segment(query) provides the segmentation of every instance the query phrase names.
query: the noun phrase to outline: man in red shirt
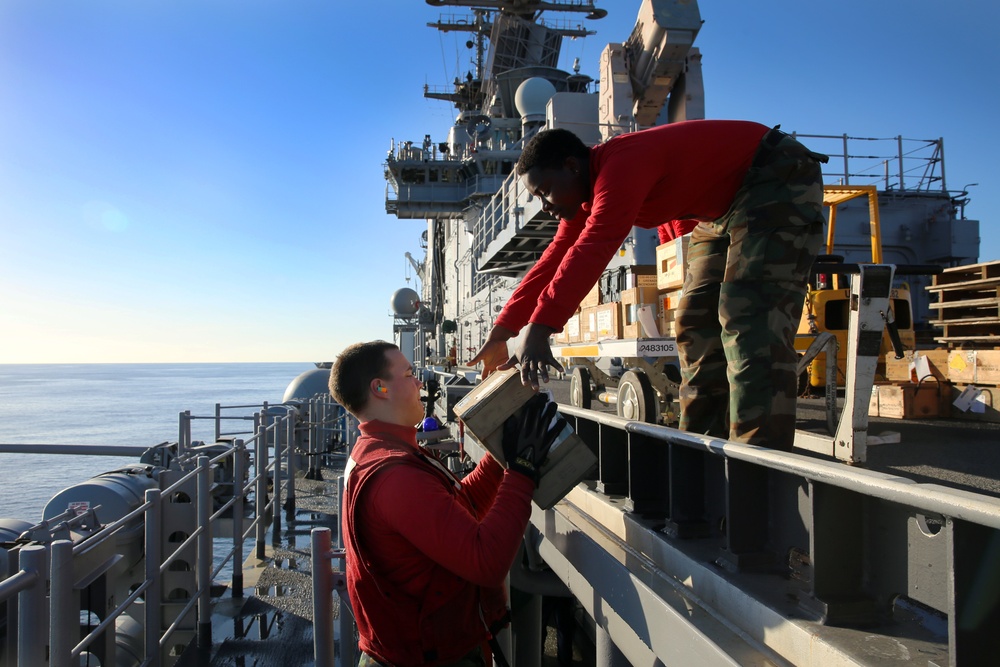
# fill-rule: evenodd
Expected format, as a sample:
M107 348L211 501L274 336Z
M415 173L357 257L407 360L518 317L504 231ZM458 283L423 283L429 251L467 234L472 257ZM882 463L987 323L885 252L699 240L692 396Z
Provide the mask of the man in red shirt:
M360 636L361 664L406 667L421 665L484 665L481 647L506 620L506 601L503 583L518 550L529 517L532 494L537 483L537 471L563 421L553 424L557 405L538 396L523 408L520 419L509 418L504 428L503 444L508 470L487 454L462 481L416 444L416 425L425 415L420 395L421 383L407 359L394 344L378 341L353 345L340 354L330 373L330 391L337 401L359 419L361 435L353 447L345 472L342 529L346 553L347 585Z
M811 152L790 136L752 121L702 120L676 123L618 136L589 149L573 133L559 129L539 132L525 147L516 169L529 193L542 199L542 209L561 219L555 237L509 299L473 363L484 361L484 374L520 363L523 383L534 387L548 379L547 366L563 369L550 352L548 337L563 327L634 226L661 229L661 240L685 232L677 226L694 224L683 296L675 318L682 373L682 429L785 449L792 447L796 386L794 336L803 301L809 269L822 242L822 179L819 163L827 158ZM511 356L506 342L526 326L524 335Z

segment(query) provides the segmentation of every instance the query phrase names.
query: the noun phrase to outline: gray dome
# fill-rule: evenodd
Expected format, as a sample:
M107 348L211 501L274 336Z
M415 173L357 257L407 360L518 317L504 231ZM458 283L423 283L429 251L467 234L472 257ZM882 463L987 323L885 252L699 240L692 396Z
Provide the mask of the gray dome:
M330 368L318 368L303 372L288 385L283 396L282 402L287 402L295 400L308 400L316 395L329 393L329 382Z

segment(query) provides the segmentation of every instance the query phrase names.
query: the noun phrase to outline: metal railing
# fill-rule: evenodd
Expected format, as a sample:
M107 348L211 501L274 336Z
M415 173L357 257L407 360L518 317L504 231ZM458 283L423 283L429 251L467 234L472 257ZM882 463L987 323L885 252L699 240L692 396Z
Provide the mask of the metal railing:
M200 648L211 646L212 584L228 566L232 570L230 586L233 598L243 597L243 543L252 537L257 560L265 558L267 529L276 543L280 535L282 495L286 500L285 510L294 510L295 452L303 449L317 468L323 442L352 437L345 412L324 395L299 405L267 406L247 419L255 424L250 438L236 439L220 453L219 445L195 444L191 439L191 422L201 418L181 412L176 460L159 472L159 488L146 489L143 502L104 527L97 521L98 505L78 517L72 509L26 530L8 555L16 555L17 571L0 581L0 605L6 604L7 641L0 655L0 665L68 667L93 654L104 664L117 664L116 624L125 617L142 621L141 654L132 656L141 667L170 664L177 648L190 644L192 630ZM112 575L122 575L120 539L141 525L143 561L140 578L117 605ZM194 570L194 589L176 598L177 604L165 614L164 580L170 575ZM195 508L193 528L178 541L164 535L165 520L175 516L186 499ZM214 535L225 533L231 520L231 548L213 569ZM217 405L214 430L221 440L222 407ZM226 470L231 470L232 491L223 494ZM254 497L251 515L245 517L245 500ZM96 616L100 622L81 621Z
M982 665L999 651L1000 589L996 582L1000 555L1000 499L859 468L801 454L775 451L563 405L559 409L599 459L598 468L550 510L533 509L531 522L539 532L539 552L597 622L601 633L634 664L765 664L868 664L864 647L891 646L912 656L912 664ZM464 448L476 459L486 452L468 438Z

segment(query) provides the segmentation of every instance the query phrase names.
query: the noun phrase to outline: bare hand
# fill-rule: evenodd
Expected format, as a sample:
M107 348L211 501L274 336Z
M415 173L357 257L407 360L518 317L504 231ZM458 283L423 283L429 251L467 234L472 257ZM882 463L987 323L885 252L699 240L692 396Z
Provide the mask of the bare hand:
M549 382L548 367L550 366L562 371L564 370L560 363L553 357L549 343L549 336L556 330L541 324L529 323L525 337L513 355L520 362L522 385L531 387L536 390L539 388L539 378L545 382ZM507 364L508 369L514 364Z
M507 341L514 333L500 327L494 327L485 343L475 357L470 360L468 364L473 365L483 361L483 370L482 375L484 379L497 370L505 370L513 366L516 359L508 352Z

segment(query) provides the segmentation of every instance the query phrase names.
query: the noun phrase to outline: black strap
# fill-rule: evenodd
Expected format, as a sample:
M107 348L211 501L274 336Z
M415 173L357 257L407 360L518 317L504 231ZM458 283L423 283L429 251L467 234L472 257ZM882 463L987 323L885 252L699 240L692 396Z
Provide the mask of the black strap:
M493 653L493 660L501 667L510 667L510 666L495 635L508 624L511 618L509 609L506 609L502 617L495 622L489 629L490 634L488 641Z
M509 663L506 659L499 643L494 634L491 634L488 641L493 653L493 660L501 667L510 667Z

